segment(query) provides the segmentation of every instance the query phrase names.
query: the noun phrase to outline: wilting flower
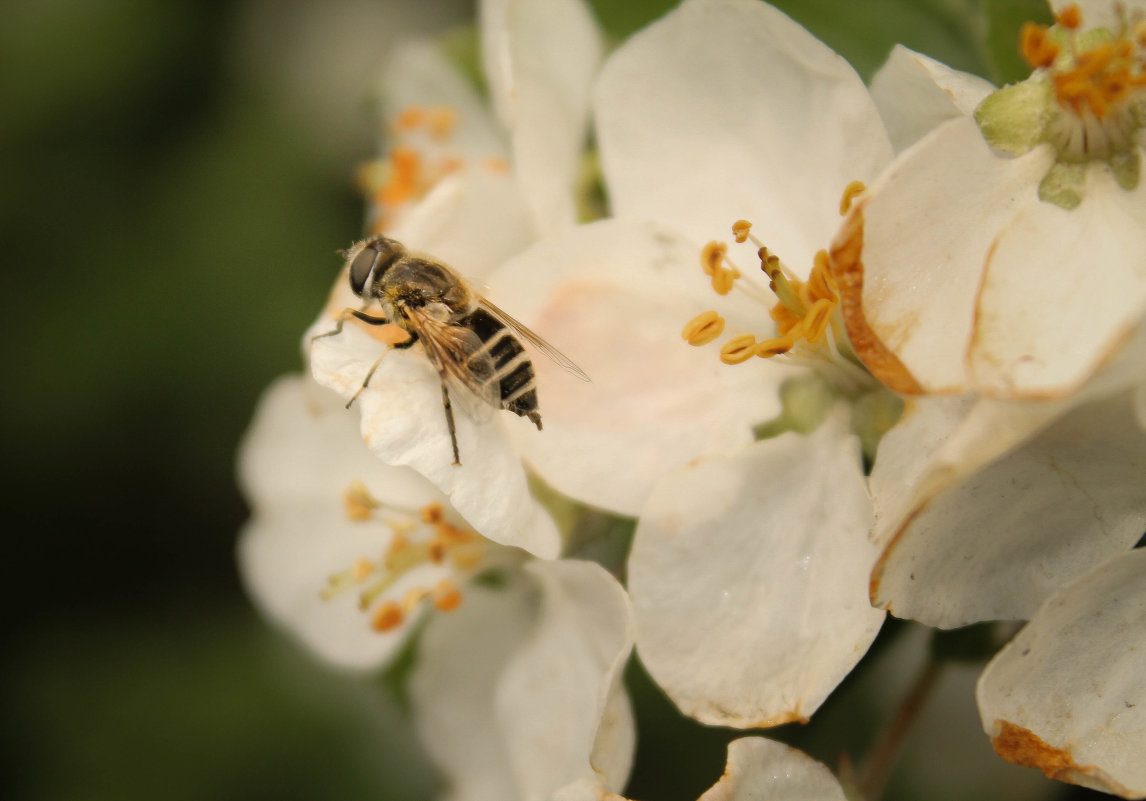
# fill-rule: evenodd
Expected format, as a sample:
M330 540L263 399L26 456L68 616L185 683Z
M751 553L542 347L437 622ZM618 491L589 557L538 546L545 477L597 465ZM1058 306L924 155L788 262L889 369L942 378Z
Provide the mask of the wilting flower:
M489 282L526 322L567 351L595 380L572 388L548 406L545 437L523 438L522 450L541 477L566 495L640 519L628 570L638 623L638 650L652 675L686 713L712 723L751 727L807 718L863 654L883 619L867 602L868 571L875 554L866 536L872 521L857 430L876 434L896 403L851 357L822 248L838 226L840 196L853 180L869 180L892 158L888 137L869 93L847 63L778 11L762 3L733 0L690 0L627 42L605 63L596 92L597 139L614 218L548 238L494 272ZM740 218L735 235L761 237L746 259L720 245L703 245ZM680 342L682 324L688 340L698 345L724 333L721 355ZM755 281L745 261L758 264L766 276ZM923 62L905 58L899 68L919 71ZM777 334L758 339L755 333L776 324ZM696 313L715 300L721 312Z
M487 271L543 233L573 223L576 174L586 131L589 87L600 56L599 35L583 3L574 1L546 4L490 1L481 10L486 75L499 122L485 109L471 86L436 51L421 45L401 50L385 75L391 122L389 154L367 172L366 181L372 201L369 226L451 265L479 291ZM441 488L464 519L492 540L524 547L541 556L556 556L559 544L547 517L538 514L507 428L524 421L460 413L455 415L461 466L455 465L443 408L441 379L420 347L388 353L387 329L368 331L350 321L338 336L320 336L336 330L336 319L347 307L360 308L364 302L352 294L344 273L319 319L305 335L315 379L360 407L363 439L385 463L411 466ZM454 396L453 404L480 400Z
M524 552L492 543L465 525L437 489L411 469L385 465L364 446L353 420L331 392L298 377L285 377L267 391L240 454L240 477L254 513L239 543L240 566L250 593L267 615L327 662L360 670L382 668L428 614L410 684L416 720L429 750L449 778L454 798L487 798L494 787L500 799L547 797L571 782L613 792L624 785L632 758L634 723L619 676L632 647L632 615L623 589L606 571L592 563L531 561Z

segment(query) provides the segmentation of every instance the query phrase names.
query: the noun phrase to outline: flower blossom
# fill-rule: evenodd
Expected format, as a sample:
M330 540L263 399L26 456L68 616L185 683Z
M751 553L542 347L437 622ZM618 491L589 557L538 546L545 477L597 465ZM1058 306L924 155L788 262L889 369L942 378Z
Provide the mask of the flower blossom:
M239 539L239 561L248 591L268 616L328 663L357 670L375 670L387 664L421 621L426 622L410 684L415 720L428 750L450 781L452 798L507 798L545 798L569 784L616 792L626 782L634 745L632 713L619 677L633 642L631 610L622 587L597 564L573 561L531 561L524 551L495 544L469 529L436 488L411 469L385 465L363 445L354 422L333 393L299 377L283 377L267 391L240 453L240 476L254 513ZM473 581L478 575L496 578L495 582Z
M852 181L873 179L893 153L872 97L847 63L779 11L748 0L689 0L618 48L603 69L595 92L596 135L613 218L549 237L496 270L489 283L530 327L566 348L594 381L569 389L547 407L545 437L524 437L520 447L543 480L572 498L640 519L628 567L638 626L638 652L652 675L684 712L711 724L757 726L806 719L863 654L883 619L867 600L871 517L857 429L871 433L894 402L849 355L822 249L837 228L841 194ZM737 225L737 239L760 236L749 257L707 242L744 217L754 224ZM711 349L682 344L681 328L696 345L723 331L722 361ZM904 58L896 69L938 75L920 59ZM934 92L937 79L908 74L897 80ZM783 333L758 340L754 333L775 323ZM761 244L763 281L750 276ZM541 386L557 371L538 364ZM811 406L819 411L798 420L791 417ZM715 300L721 311L696 316Z
M1146 434L1142 427L1146 298L1146 190L1136 176L1146 138L1140 126L1146 102L1146 55L1141 6L1091 3L1057 7L1056 27L1026 26L1021 47L1034 71L1027 81L992 93L969 115L945 123L901 154L855 203L832 249L833 272L840 284L849 334L860 358L884 383L920 397L909 401L902 422L883 439L870 483L877 516L872 536L881 551L871 576L871 600L896 615L947 628L985 620L1033 619L1026 632L1085 613L1071 589L1102 564L1125 555L1146 530ZM1140 662L1130 652L1078 673L1077 645L1065 641L1057 657L1075 661L1048 696L1046 676L989 668L981 681L980 709L997 751L1010 760L1039 766L1058 778L1104 784L1111 793L1135 785L1124 765L1146 748L1143 738L1095 734L1104 719L1115 733L1137 713L1090 689ZM1003 696L1032 700L1029 717L1001 710ZM997 722L1039 731L1030 739ZM1014 661L1014 643L996 661ZM1092 737L1093 749L1079 747L1079 737ZM1086 28L1092 18L1112 27ZM1095 726L1080 735L1081 719Z
M481 8L483 54L494 110L487 110L473 88L432 47L411 45L399 50L384 73L389 152L363 172L371 203L367 231L380 232L454 267L477 291L490 269L547 231L573 224L576 174L584 144L590 84L600 57L599 33L581 0L542 4L511 0L488 0ZM394 325L369 330L351 320L333 337L343 310L363 306L350 290L344 269L320 317L307 331L305 340L314 377L359 408L363 438L378 457L389 464L411 466L436 484L468 523L496 542L518 545L544 557L556 556L560 546L555 528L530 495L519 456L507 429L528 422L503 416L465 414L464 403L478 399L453 397L461 465L453 465L439 377L420 347L390 352Z

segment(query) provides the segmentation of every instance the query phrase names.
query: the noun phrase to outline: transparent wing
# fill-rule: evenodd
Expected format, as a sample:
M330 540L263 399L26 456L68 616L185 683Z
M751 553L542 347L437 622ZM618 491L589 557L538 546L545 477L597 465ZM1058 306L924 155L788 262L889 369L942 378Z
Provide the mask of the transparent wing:
M521 323L483 297L480 297L479 306L509 328L517 335L571 374L586 382L591 380L587 374L569 358L545 340Z
M452 398L463 403L466 397L475 397L487 407L485 411L472 404L464 404L477 419L487 416L481 412L500 408L500 385L495 376L495 366L488 352L482 350L483 343L472 330L436 320L417 309L404 308L406 315L419 338L431 363L446 380L448 386L453 389Z

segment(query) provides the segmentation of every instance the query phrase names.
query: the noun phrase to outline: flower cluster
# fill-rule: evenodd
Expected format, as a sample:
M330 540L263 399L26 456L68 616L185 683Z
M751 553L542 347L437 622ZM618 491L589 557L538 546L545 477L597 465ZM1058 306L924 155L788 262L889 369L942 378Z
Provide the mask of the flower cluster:
M431 44L400 47L384 72L385 154L361 172L368 200L367 234L404 242L408 257L356 246L303 344L310 375L283 379L268 391L240 455L241 477L254 513L239 543L244 577L259 606L321 657L347 668L377 670L415 638L418 658L408 683L420 734L451 783L451 798L602 799L623 791L634 755L634 717L620 676L632 650L679 710L702 723L749 729L808 720L867 653L888 613L942 629L1001 619L1031 621L982 672L977 697L984 728L1001 757L1128 798L1146 797L1146 582L1136 545L1146 526L1146 193L1138 176L1146 138L1146 10L1128 3L1057 6L1054 26L1026 26L1020 46L1033 71L1027 81L1001 89L898 46L868 86L843 59L778 10L756 0L688 0L604 57L600 34L581 0L485 0L480 13L486 98ZM731 743L726 774L704 797L846 797L834 775L802 753L755 736ZM608 567L573 557L569 508L637 519L627 561ZM578 224L584 166L598 158L608 217ZM537 419L500 413L535 391Z

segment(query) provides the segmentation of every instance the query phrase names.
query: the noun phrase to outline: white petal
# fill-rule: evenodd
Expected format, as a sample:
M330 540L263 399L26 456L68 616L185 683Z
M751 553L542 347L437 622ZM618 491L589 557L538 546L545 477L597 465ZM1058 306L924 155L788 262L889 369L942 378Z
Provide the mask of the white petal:
M255 515L244 528L237 548L241 572L247 590L265 612L325 660L340 666L365 669L382 665L405 638L409 625L384 633L373 632L366 614L357 608L357 593L349 591L324 601L320 596L329 575L349 569L359 557L379 558L393 537L392 530L378 521L354 522L347 518L342 495L352 481L361 480L376 500L415 509L443 498L414 472L381 464L362 444L353 420L337 413L323 400L312 401L301 378L280 378L267 392L240 451L241 480ZM410 587L432 586L447 574L444 568L429 564L408 573L392 589L398 598ZM328 392L311 386L312 394Z
M945 628L982 620L1028 618L1048 596L1095 565L1131 547L1146 528L1146 484L1141 480L1146 460L1146 436L1136 424L1127 394L1076 409L1017 449L976 470L968 462L933 460L921 474L930 488L914 496L914 503L877 525L877 537L888 544L871 578L872 599L894 614ZM1014 416L996 416L988 428L987 407L979 407L980 416L961 420L943 448L963 440L991 448L1025 423ZM927 428L916 422L894 439L885 437L872 478L873 491L882 503L881 491L904 473L881 470L884 445L894 449L911 447L903 440Z
M890 144L865 86L847 62L774 7L749 0L686 0L682 5L626 42L607 62L597 85L596 108L600 152L614 215L671 221L696 243L727 237L731 223L744 217L755 224L755 234L798 271L808 271L814 252L825 246L838 224L838 207L843 188L854 179L870 181L891 157Z
M952 69L936 60L898 44L893 47L888 58L872 79L870 90L895 150L902 151L938 125L950 119L970 115L982 100L996 88L991 83L977 76Z
M1146 183L1129 192L1118 186L1107 167L1094 165L1089 168L1085 198L1078 208L1068 211L1047 202L1022 208L1000 231L989 252L978 302L969 361L976 385L984 393L1005 397L1057 397L1075 390L1126 340L1146 310L1146 196Z
M856 440L836 416L808 437L791 434L753 444L734 456L706 458L667 476L655 489L639 521L629 562L629 585L638 625L638 653L652 676L684 712L708 724L758 728L808 718L859 660L879 630L884 615L868 605L868 572L876 554L866 535L872 519Z
M995 232L1002 230L1023 208L1041 205L1036 188L1054 156L1047 147L1034 150L1021 158L1001 159L993 155L972 118L960 118L944 124L903 153L852 209L851 221L863 217L862 298L863 315L875 336L892 351L927 392L959 392L968 386L966 356L973 326L977 296Z
M447 776L448 791L443 796L450 801L512 800L521 798L514 779L511 754L507 742L491 724L495 719L494 692L510 655L525 642L534 624L535 590L519 578L512 578L500 591L477 586L469 589L460 607L447 614L434 615L418 643L418 663L408 682L419 733L430 755Z
M515 652L498 681L495 704L498 723L504 734L522 799L547 799L556 789L586 777L598 782L606 791L618 792L627 781L636 739L632 714L620 677L633 645L632 614L627 596L617 581L597 564L566 560L530 563L526 569L541 586L541 613L528 640Z
M452 135L452 143L459 155L474 159L496 156L509 157L507 139L476 90L436 45L426 42L407 42L397 46L380 73L380 92L383 103L383 119L392 120L403 110L413 107L432 109L449 109L457 114L457 123Z
M430 753L450 779L451 798L460 801L471 799L543 799L563 789L567 793L594 788L620 789L627 777L633 749L633 722L619 677L632 645L632 621L624 591L602 568L590 562L559 561L531 563L526 576L511 574L500 592L474 586L456 612L433 617L419 645L419 663L409 683L419 727Z
M825 766L798 750L765 738L752 737L738 739L729 743L726 769L720 781L701 796L699 801L835 801L845 801L846 797L837 780Z
M587 5L581 0L483 0L481 7L483 59L495 108L511 136L515 169L524 195L528 198L539 230L547 232L575 222L574 188L587 130L590 88L602 55L601 37Z
M546 559L557 555L561 538L550 518L533 499L527 487L524 470L506 426L529 422L484 406L476 397L458 397L458 391L451 394L461 465L455 465L442 400L440 379L419 346L388 353L355 403L361 414L361 435L372 451L387 464L407 465L423 475L448 496L453 507L477 532L498 543L520 547ZM368 372L385 348L359 327L348 323L339 336L316 339L311 350L311 367L316 379L348 400L358 392ZM312 335L334 329L333 321L324 317L308 332Z
M990 663L980 679L977 695L983 725L998 752L1006 759L1042 769L1048 776L1130 798L1146 798L1146 650L1141 646L1146 640L1146 550L1135 550L1103 565L1049 599L1030 622Z
M501 168L478 164L443 179L420 201L401 216L387 235L402 242L411 249L425 252L455 268L473 282L478 282L509 257L521 251L537 238L529 212L518 185L510 173Z
M714 295L699 265L699 251L672 231L650 223L610 220L583 226L537 244L491 276L490 297L576 362L592 379L582 383L540 354L534 357L544 429L537 437L523 431L519 441L525 455L543 478L561 492L585 502L627 515L637 515L654 481L668 469L708 452L735 449L752 442L751 426L774 417L779 412L778 385L790 373L781 366L758 360L734 367L719 362L717 345L695 349L681 339L681 328L710 304L744 320L748 306L757 318L757 330L772 328L765 307Z

